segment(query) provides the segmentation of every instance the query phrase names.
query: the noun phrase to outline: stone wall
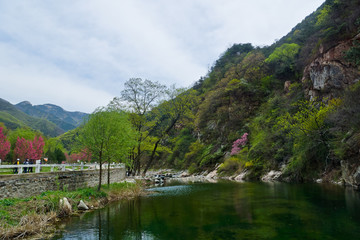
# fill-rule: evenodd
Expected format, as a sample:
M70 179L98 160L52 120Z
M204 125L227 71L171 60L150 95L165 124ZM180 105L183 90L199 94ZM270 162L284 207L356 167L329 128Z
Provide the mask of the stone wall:
M88 186L89 187L97 186L99 179L99 170L85 170L81 171L70 171L60 172L38 173L34 173L15 175L0 175L0 199L9 198L24 198L40 194L43 192L53 190L74 190L79 188ZM110 170L110 179L111 183L123 181L125 177L125 168L115 168ZM106 184L108 176L106 168L102 172L102 184Z

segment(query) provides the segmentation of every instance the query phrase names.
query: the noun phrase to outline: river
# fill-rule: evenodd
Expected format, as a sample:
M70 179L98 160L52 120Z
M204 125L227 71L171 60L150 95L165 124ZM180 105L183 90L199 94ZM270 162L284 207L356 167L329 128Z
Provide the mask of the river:
M126 200L112 204L103 209L86 213L78 217L73 217L68 220L64 229L52 239L84 239L88 240L97 239L177 239L181 240L192 239L252 239L319 239L323 240L330 239L360 239L360 192L332 185L312 184L259 183L241 183L227 182L225 183L198 183L183 185L174 185L150 189L155 193L132 200Z

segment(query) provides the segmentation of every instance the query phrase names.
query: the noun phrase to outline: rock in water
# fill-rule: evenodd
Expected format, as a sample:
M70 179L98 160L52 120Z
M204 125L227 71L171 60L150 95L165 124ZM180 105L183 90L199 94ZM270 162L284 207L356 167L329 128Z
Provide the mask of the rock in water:
M279 171L271 170L271 171L264 175L261 179L262 181L267 182L275 181L279 179L281 177L282 173L283 172Z
M78 210L89 210L89 208L81 199L80 201L77 207L78 207Z
M60 199L60 214L65 215L70 215L72 211L72 209L71 205L66 197L62 198L64 199Z
M354 175L353 174L354 183L359 186L360 184L360 166L359 166L356 171Z

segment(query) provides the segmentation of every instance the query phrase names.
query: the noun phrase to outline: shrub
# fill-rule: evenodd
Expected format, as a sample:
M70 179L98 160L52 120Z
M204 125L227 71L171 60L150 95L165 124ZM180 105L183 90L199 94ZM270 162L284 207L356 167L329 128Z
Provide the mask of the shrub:
M224 161L219 167L218 172L220 174L228 174L230 175L234 173L240 169L243 165L241 161L238 157L232 156Z

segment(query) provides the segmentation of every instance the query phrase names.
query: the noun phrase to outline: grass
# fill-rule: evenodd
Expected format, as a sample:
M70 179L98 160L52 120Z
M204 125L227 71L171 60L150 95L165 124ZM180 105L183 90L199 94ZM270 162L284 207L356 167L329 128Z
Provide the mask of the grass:
M125 198L130 198L138 196L143 193L143 188L141 182L135 183L114 183L109 186L105 185L103 186L101 191L97 191L96 188L84 188L69 192L65 191L50 191L44 192L39 195L23 199L4 199L0 200L0 239L8 239L21 238L34 235L48 233L54 231L54 223L61 217L63 217L59 204L60 199L66 197L69 201L75 214L78 212L77 206L80 200L82 200L93 209L100 208L110 202Z

